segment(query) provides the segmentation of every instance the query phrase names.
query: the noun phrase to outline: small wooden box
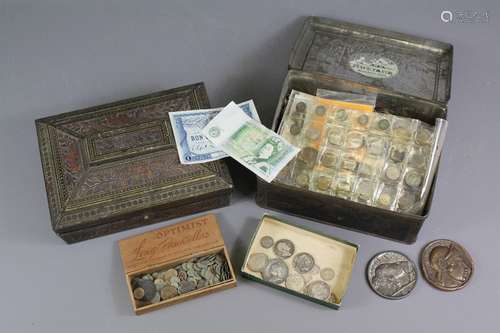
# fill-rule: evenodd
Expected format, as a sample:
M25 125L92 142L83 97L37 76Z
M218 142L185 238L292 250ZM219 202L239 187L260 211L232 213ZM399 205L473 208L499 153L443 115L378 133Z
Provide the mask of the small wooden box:
M358 250L358 245L324 234L314 232L268 215L264 215L251 240L241 271L242 276L269 286L334 309L339 309L346 293L356 259ZM266 255L269 259L267 265L271 265L273 260L278 260L285 264L288 268L287 278L282 282L266 280L264 271L257 272L248 264L253 254ZM318 282L329 286L328 299L318 299L307 292L308 288ZM288 241L292 243L293 249L287 258L280 257L276 249L279 242ZM307 268L307 272L301 272L297 268L296 264L304 254L313 258L311 269ZM302 288L291 288L288 278L304 279ZM263 238L272 239L272 243L264 245ZM326 277L326 270L329 270L330 277Z
M136 314L142 314L166 306L174 304L217 291L231 288L236 286L236 277L219 227L215 215L210 214L141 234L119 241L119 246L124 270L133 309ZM227 262L230 273L230 278L219 283L196 290L153 304L138 307L134 297L132 287L132 279L139 275L173 267L192 258L216 253L220 253Z

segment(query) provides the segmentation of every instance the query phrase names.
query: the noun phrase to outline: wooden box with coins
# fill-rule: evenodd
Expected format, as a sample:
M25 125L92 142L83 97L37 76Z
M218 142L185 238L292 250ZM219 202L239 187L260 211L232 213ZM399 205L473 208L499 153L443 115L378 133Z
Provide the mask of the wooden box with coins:
M431 206L439 158L446 127L447 104L450 94L453 47L449 44L334 20L316 17L308 17L290 56L288 73L285 79L273 122L272 129L302 150L271 184L258 178L256 201L259 205L310 218L322 222L345 227L408 243L414 242ZM325 92L357 96L377 96L370 109L364 110L350 107L328 104L318 106L317 100L325 100ZM304 102L297 103L298 99L306 97Z
M359 246L330 236L317 233L288 223L268 215L264 215L250 243L241 271L243 276L289 293L335 309L339 308L346 293Z
M225 163L221 161L189 165L180 164L168 113L173 111L209 108L209 103L203 82L161 92L36 120L36 125L49 208L53 230L68 243L72 243L171 218L228 205L232 189L232 182Z
M119 246L126 280L134 312L140 314L165 306L171 305L204 295L236 286L236 278L215 215L210 214L131 237L120 241Z

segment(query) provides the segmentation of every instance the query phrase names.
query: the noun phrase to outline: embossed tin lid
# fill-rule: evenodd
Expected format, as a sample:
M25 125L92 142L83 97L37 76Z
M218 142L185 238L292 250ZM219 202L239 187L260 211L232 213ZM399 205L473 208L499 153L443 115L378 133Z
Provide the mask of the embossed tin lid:
M224 241L216 218L214 214L208 214L203 216L171 225L166 227L151 231L128 238L119 241L120 252L125 272L130 273L144 270L148 268L173 261L181 258L224 246Z
M343 79L370 85L389 91L393 91L446 104L450 97L452 66L453 46L450 44L389 31L320 17L308 17L292 51L289 61L289 68L310 72L317 72Z
M101 228L108 225L111 233L118 219L127 219L141 212L177 207L182 210L183 204L193 204L199 198L227 192L233 188L227 167L222 160L202 164L180 165L168 113L172 111L208 108L209 104L203 83L191 85L81 110L36 120L36 125L49 207L53 229L59 234L92 228Z

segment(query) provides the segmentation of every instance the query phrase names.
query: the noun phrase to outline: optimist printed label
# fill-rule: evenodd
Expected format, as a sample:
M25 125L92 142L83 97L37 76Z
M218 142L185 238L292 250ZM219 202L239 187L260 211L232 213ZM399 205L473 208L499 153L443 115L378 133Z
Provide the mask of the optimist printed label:
M357 54L348 62L352 70L358 73L367 77L380 79L384 79L393 77L398 74L399 70L397 64L393 61L387 58L374 55L370 54Z

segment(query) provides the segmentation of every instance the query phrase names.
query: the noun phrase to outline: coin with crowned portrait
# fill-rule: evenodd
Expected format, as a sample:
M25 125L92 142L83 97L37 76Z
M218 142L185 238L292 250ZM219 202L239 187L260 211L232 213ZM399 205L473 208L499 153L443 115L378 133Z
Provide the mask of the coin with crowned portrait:
M324 282L325 281L315 280L317 281L313 281L306 286L306 294L311 297L321 300L328 300L330 297L331 293L331 289L328 283Z
M298 272L302 274L311 271L315 264L315 260L311 254L305 252L301 252L301 253L296 254L293 259L293 268Z
M270 236L263 236L260 240L260 244L262 247L267 249L272 247L274 243L274 239Z
M367 276L370 287L380 296L390 299L400 299L406 297L414 288L416 284L417 273L415 264L404 254L394 251L386 251L376 255L369 261L367 269Z
M279 239L275 244L273 248L274 253L279 257L283 258L285 259L290 257L294 254L295 250L295 246L292 241L291 241L287 239Z
M284 282L288 277L289 269L286 263L282 259L278 258L273 258L275 259L271 259L265 268L261 273L264 280L268 282L276 284L280 284Z
M424 247L421 253L420 261L424 278L433 286L441 290L448 291L453 291L458 290L466 286L472 277L474 269L474 265L473 260L469 253L459 244L453 241L445 239L440 239L431 242Z
M249 256L249 258L247 262L247 266L251 271L258 272L262 272L265 268L267 265L269 261L269 259L267 255L263 253L254 253Z

